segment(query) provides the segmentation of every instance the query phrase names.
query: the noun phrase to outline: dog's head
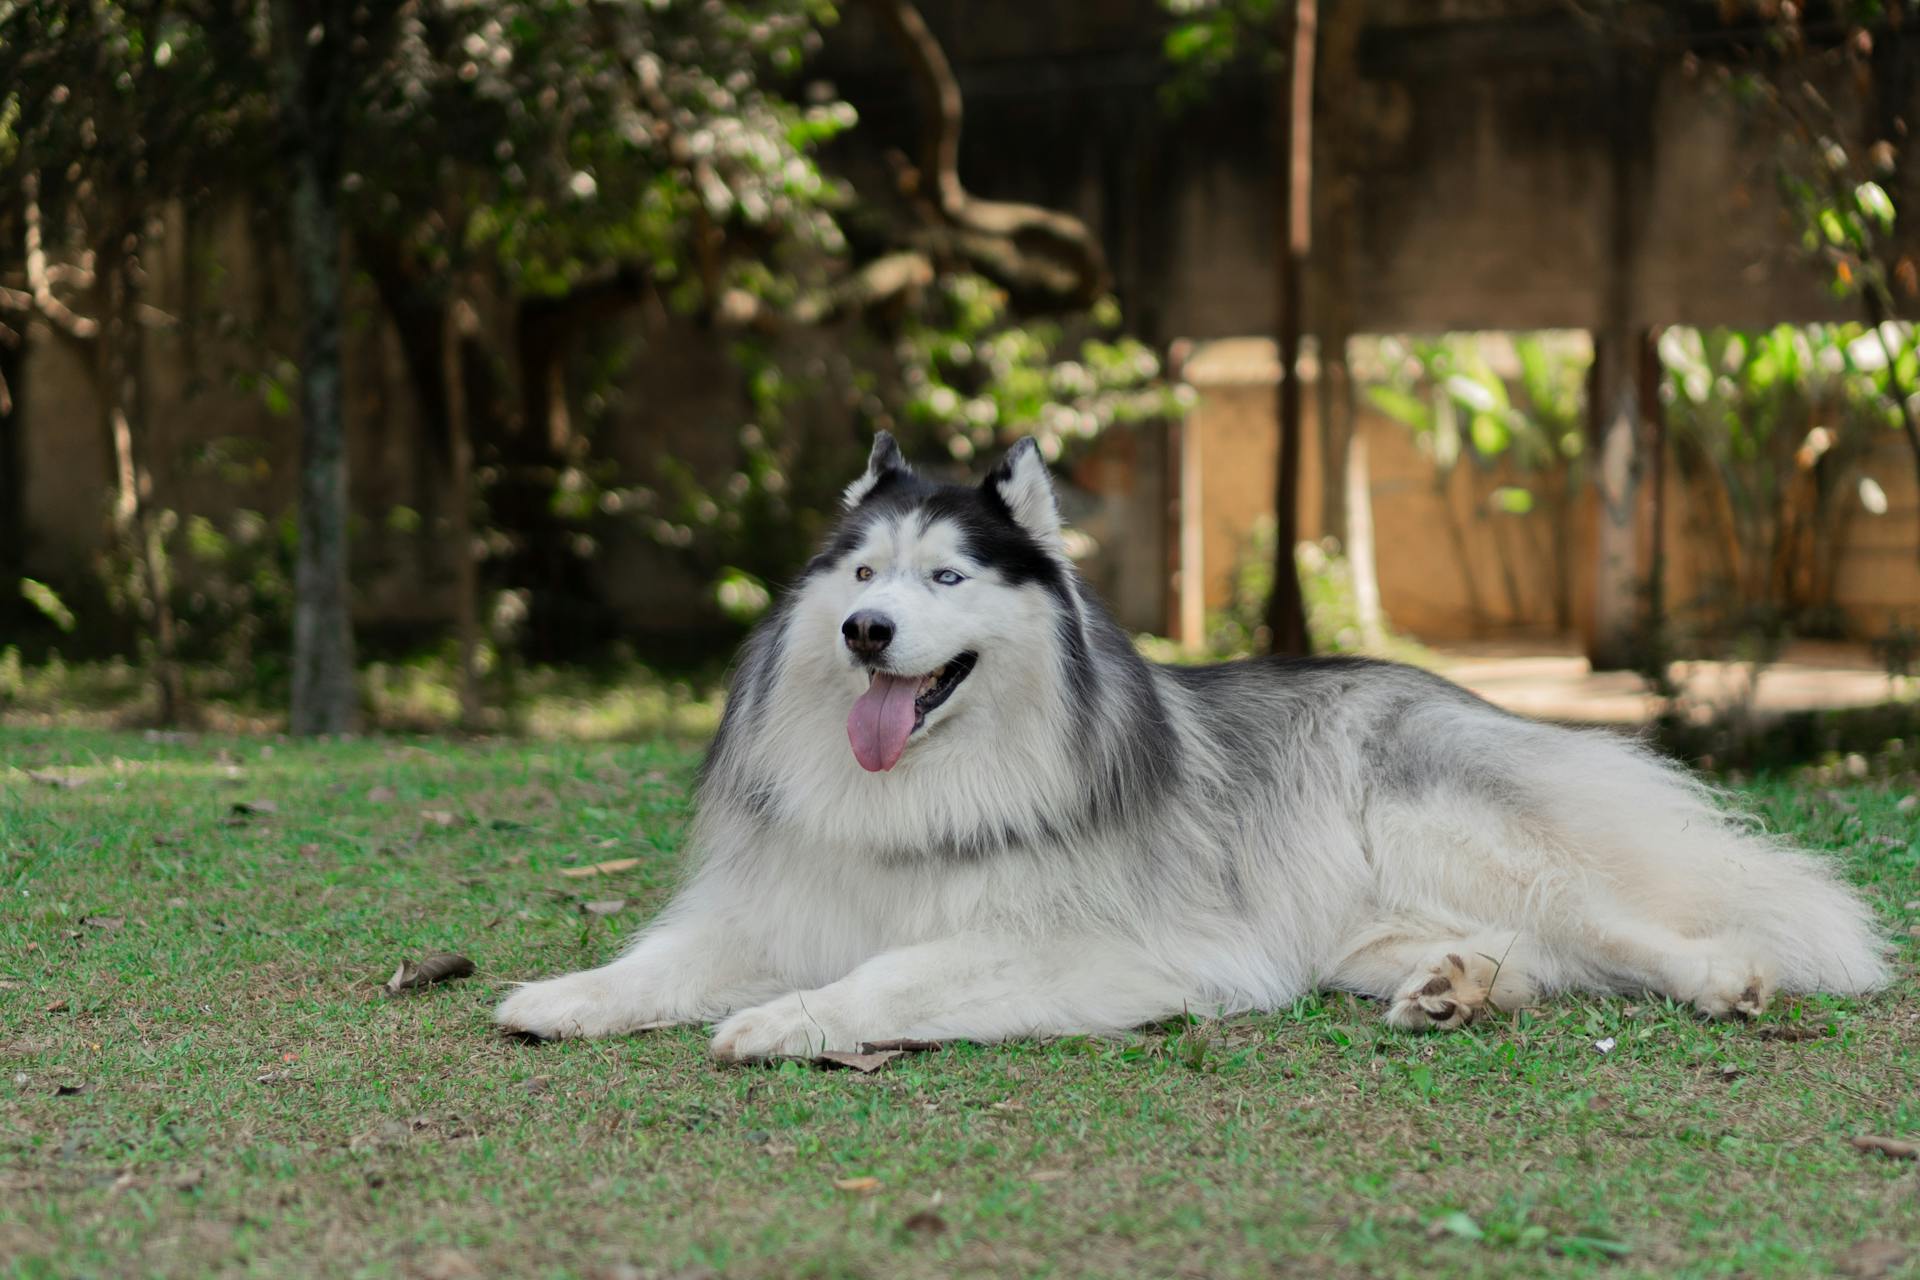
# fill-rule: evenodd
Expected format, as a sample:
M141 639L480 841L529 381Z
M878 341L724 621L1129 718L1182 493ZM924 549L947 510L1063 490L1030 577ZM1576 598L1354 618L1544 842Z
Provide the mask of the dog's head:
M791 643L831 650L837 685L849 698L847 730L855 758L867 771L890 771L912 745L969 716L987 733L995 730L1009 701L1026 695L1043 666L1052 662L1061 607L1071 608L1070 568L1062 549L1060 518L1050 476L1034 440L1022 439L977 487L929 483L909 470L890 435L878 434L865 473L845 490L843 520L811 566Z

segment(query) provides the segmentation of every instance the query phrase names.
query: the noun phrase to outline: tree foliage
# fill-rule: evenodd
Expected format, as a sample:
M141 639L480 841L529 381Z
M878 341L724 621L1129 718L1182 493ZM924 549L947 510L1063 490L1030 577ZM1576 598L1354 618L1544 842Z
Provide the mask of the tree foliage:
M26 317L90 333L103 243L121 250L136 287L175 202L240 201L277 218L288 212L303 135L275 51L291 51L341 107L323 184L339 213L349 277L342 327L359 327L377 305L398 333L428 455L440 466L467 448L472 484L446 499L478 521L487 590L516 593L534 618L570 593L592 610L591 560L605 535L631 524L711 577L723 611L735 615L794 565L874 427L894 427L925 456L963 461L1033 431L1052 454L1168 403L1153 353L1125 337L1091 234L1066 215L972 196L948 166L959 127L957 88L937 43L905 0L871 0L868 7L899 40L902 74L927 89L927 151L915 176L925 200L870 199L830 172L823 149L858 125L854 110L803 72L840 19L826 0L222 0L0 0L0 324ZM697 471L662 457L640 474L611 460L621 378L635 341L619 320L640 304L731 352L744 420L717 425L736 450L732 471ZM309 379L263 339L250 381L282 417ZM183 530L212 527L155 511L163 549L206 569ZM26 276L26 189L50 278L39 290ZM577 636L570 615L552 615L550 634ZM136 439L143 425L137 387L128 408ZM153 324L193 324L196 317L146 317Z

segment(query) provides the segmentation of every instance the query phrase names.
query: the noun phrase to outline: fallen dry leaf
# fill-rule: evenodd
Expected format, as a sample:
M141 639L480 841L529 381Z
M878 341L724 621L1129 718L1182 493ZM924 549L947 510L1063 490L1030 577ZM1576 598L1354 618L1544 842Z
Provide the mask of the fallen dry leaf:
M45 1012L50 1013L57 1013L67 1011L69 1004L65 998L53 1001L45 1006Z
M169 847L176 846L182 843L181 837L173 833L156 833L151 838L151 843L157 847Z
M275 801L263 799L235 802L230 808L234 815L243 817L252 816L271 816L279 813L279 807Z
M1864 1152L1877 1152L1891 1159L1920 1160L1920 1143L1878 1135L1859 1135L1850 1139L1851 1145Z
M36 783L58 789L73 789L85 785L87 779L71 775L31 770L25 770L27 777Z
M450 811L442 810L422 810L420 815L423 820L432 825L444 828L450 828L457 824L456 815Z
M367 794L367 800L374 804L387 804L396 798L397 792L392 786L380 785L371 788Z
M550 1086L550 1077L536 1075L525 1081L523 1087L524 1091L530 1095L538 1095L545 1094Z
M453 953L434 953L417 962L403 959L391 978L385 983L385 989L391 994L398 994L402 991L421 988L435 983L463 978L475 973L475 966L469 958Z
M81 923L85 926L109 932L118 931L125 925L125 916L96 916L90 915L82 917Z
M0 978L0 990L10 990L23 988L28 985L25 981L11 978Z
M880 1069L893 1059L903 1055L898 1049L884 1052L852 1053L837 1051L826 1051L816 1055L813 1061L824 1066L841 1067L863 1074L869 1074Z
M622 858L584 866L560 868L560 875L572 878L581 878L598 875L606 875L629 870L640 865L640 858Z
M1878 1280L1890 1274L1905 1261L1912 1252L1911 1246L1890 1239L1869 1239L1858 1242L1837 1257L1836 1266L1841 1273L1859 1280Z
M1029 1176L1029 1181L1043 1183L1066 1180L1071 1176L1070 1172L1063 1170L1039 1170Z
M882 1184L877 1177L869 1176L833 1180L833 1185L838 1190L860 1194L868 1194L878 1190Z
M580 909L587 914L599 916L608 916L617 913L626 907L628 899L622 898L583 902Z
M868 1074L877 1071L894 1059L908 1053L936 1051L942 1047L940 1042L926 1040L893 1039L859 1043L855 1052L827 1051L816 1055L812 1060L816 1065L845 1068L862 1074Z
M323 851L318 843L305 843L298 846L297 853L303 857L313 857L318 855Z
M1810 1024L1797 1023L1793 1024L1763 1026L1754 1031L1755 1038L1792 1043L1814 1041L1829 1037L1835 1032L1832 1024Z
M931 1210L920 1210L903 1221L902 1228L909 1233L931 1236L942 1234L947 1230L947 1223L938 1213Z

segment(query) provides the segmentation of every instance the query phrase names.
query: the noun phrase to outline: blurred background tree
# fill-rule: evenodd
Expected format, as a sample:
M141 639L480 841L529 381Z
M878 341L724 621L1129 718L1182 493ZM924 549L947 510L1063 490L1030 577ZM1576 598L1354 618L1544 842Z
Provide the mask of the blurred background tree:
M852 108L799 77L838 15L818 0L744 4L545 0L487 5L280 0L225 6L41 1L0 13L0 141L10 174L0 271L19 263L28 287L0 294L12 317L30 313L90 353L116 458L112 595L136 618L163 721L185 714L171 560L184 533L176 513L152 509L141 430L142 325L196 323L139 312L143 256L163 252L167 205L241 197L285 220L305 333L297 362L260 350L270 404L299 407L303 442L291 606L293 727L335 732L354 723L347 603L347 486L340 362L343 327L361 324L349 284L364 275L399 338L429 468L447 477L463 711L479 713L478 674L495 660L484 624L507 619L527 657L572 656L605 622L588 564L609 526L631 523L703 570L737 617L799 563L873 428L891 427L918 453L962 461L1033 430L1052 458L1119 421L1164 407L1157 358L1123 333L1098 242L1072 216L971 195L956 174L962 103L942 51L911 5L877 0L867 6L893 38L922 106L924 146L898 175L906 199L871 201L821 169L819 150L857 123ZM598 335L617 312L656 305L725 340L756 419L737 430L738 466L718 488L666 457L652 484L635 486L596 451L594 413L611 399L623 356ZM794 403L823 397L849 418L830 449L792 427Z

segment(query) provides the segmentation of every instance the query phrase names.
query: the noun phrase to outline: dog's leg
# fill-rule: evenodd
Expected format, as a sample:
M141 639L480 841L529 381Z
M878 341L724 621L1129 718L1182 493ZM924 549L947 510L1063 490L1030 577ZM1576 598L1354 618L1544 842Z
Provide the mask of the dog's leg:
M495 1020L505 1029L548 1039L607 1036L677 1024L707 1021L766 998L783 988L758 961L750 943L718 917L701 914L670 919L655 925L618 959L602 967L517 987L495 1010Z
M1387 1022L1406 1030L1445 1030L1462 1026L1489 1008L1508 1010L1527 1006L1538 997L1540 960L1530 938L1513 931L1467 931L1409 920L1383 923L1365 932L1336 967L1328 985L1388 1000Z
M990 1042L1025 1036L1114 1032L1181 1012L1212 1013L1193 992L1125 946L1094 939L1029 940L996 934L969 934L893 950L865 962L841 980L815 990L792 993L729 1017L717 1027L711 1051L721 1059L738 1060L854 1049L863 1042L899 1038Z
M1693 1004L1699 1011L1713 1018L1752 1018L1764 1011L1775 984L1771 967L1733 939L1721 937L1689 937L1601 896L1589 901L1555 943L1597 976L1589 985L1619 989L1643 988Z

